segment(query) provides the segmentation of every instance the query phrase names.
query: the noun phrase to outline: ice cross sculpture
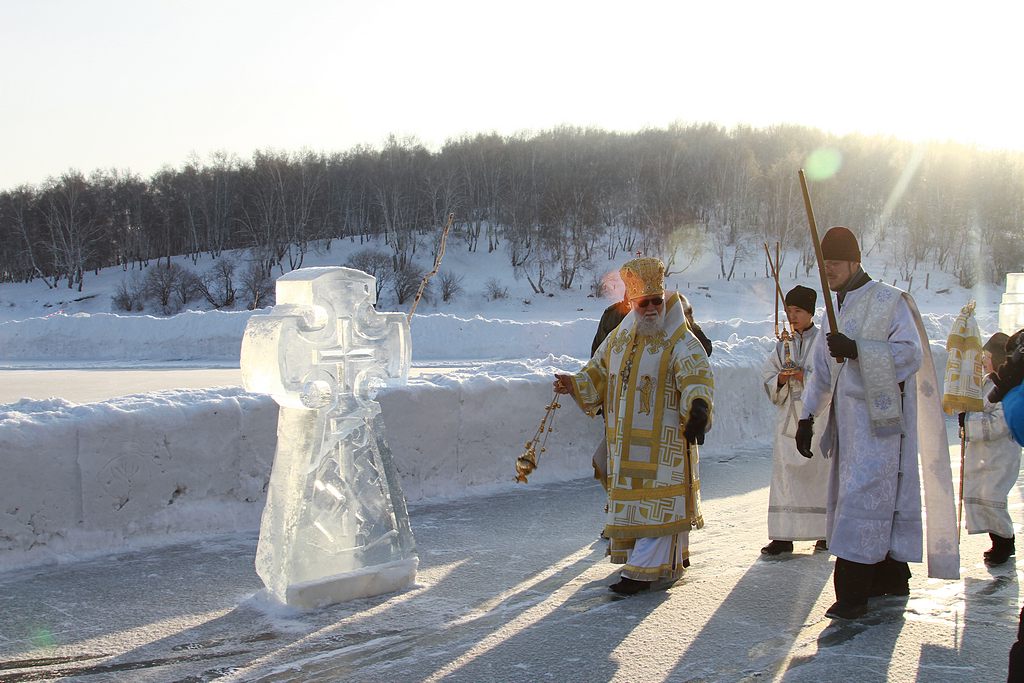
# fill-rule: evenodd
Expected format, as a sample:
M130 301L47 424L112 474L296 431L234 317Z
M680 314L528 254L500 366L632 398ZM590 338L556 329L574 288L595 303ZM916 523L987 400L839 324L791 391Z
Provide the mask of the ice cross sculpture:
M340 267L302 268L280 277L276 283L276 304L268 315L252 315L244 333L241 352L242 380L247 391L270 394L280 406L278 439L256 555L256 570L274 597L288 605L314 607L398 590L413 583L418 564L405 501L392 457L384 439L384 425L375 395L381 385L407 381L411 352L409 326L405 315L375 311L375 277L354 269Z

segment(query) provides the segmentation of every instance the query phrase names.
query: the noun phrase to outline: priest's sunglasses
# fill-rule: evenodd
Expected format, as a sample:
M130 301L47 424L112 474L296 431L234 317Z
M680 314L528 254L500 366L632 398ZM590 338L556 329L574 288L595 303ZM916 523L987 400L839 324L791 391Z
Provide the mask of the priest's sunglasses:
M636 300L633 302L637 309L642 309L651 306L660 306L664 301L664 297L653 297Z

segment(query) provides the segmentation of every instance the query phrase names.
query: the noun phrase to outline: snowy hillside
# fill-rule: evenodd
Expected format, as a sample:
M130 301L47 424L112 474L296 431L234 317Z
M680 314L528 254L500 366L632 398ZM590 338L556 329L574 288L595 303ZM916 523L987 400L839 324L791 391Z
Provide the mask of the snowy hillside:
M65 288L49 289L41 282L0 284L0 365L14 362L163 361L237 361L241 336L250 312L243 310L213 310L204 302L193 301L185 313L170 317L112 312L112 299L121 283L135 274L110 267L87 279L83 293ZM436 295L419 303L412 327L414 363L442 360L531 358L565 354L581 359L588 355L595 322L618 291L599 298L590 295L588 284L599 276L618 286L615 274L622 258L602 263L571 291L548 285L544 294L536 294L525 279L517 280L504 251L468 253L462 243L450 243L442 267L461 277L462 290L447 304ZM681 290L693 302L696 317L712 340L721 342L731 362L752 362L763 352L763 341L772 335L774 285L764 274L763 260L752 256L736 270L740 274L731 281L721 280L714 254L706 253L692 268L668 278L668 287ZM949 327L945 314L954 314L970 299L978 300L978 320L984 334L995 331L1001 288L982 285L965 291L946 273L929 274L927 290L920 275L913 284L896 280L881 258L864 263L870 275L910 288L929 324L931 339L943 342ZM330 252L310 253L304 266L339 265L367 245L335 241ZM798 283L819 289L816 271L805 276L783 279L784 290ZM409 303L397 307L392 292L383 290L378 310L408 310ZM490 279L508 290L505 298L488 298L486 291ZM211 263L180 258L175 263L199 273ZM756 339L749 357L741 349Z

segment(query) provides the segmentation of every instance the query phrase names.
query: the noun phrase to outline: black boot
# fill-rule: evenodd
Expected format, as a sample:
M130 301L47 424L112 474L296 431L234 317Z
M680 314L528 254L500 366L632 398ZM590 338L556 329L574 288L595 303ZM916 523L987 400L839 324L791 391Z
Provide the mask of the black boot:
M992 548L984 554L986 564L990 566L995 566L1003 564L1008 560L1010 556L1015 555L1015 536L1006 538L993 534L989 534L993 542Z
M842 619L849 620L856 619L866 614L867 610L867 603L860 604L848 603L837 601L830 606L826 611L825 616L832 619Z
M896 596L908 596L910 592L909 587L909 580L911 574L908 563L897 561L888 556L883 561L874 565L875 571L867 597Z
M995 549L997 545L996 538L1002 538L992 533L989 533L990 539L992 543L989 549L983 552L983 557L986 562L992 553Z
M765 555L775 556L784 553L788 553L793 551L793 545L792 541L771 540L769 544L761 548L761 553Z
M867 613L867 598L875 571L875 565L864 564L837 558L833 577L834 581L834 587L837 600L826 612L828 618L855 619Z
M634 580L623 576L618 582L609 586L610 590L620 595L633 595L640 592L650 591L652 582Z

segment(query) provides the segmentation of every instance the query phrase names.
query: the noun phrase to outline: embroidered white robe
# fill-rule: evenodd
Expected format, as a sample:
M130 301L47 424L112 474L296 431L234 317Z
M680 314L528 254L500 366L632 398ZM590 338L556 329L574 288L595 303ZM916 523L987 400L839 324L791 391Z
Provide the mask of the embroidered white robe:
M1018 478L1021 459L1021 447L1013 440L1004 416L1001 403L992 404L986 398L994 386L993 382L986 376L983 387L984 407L982 412L967 412L965 421L966 447L964 473L964 509L968 534L991 533L1006 538L1014 536L1014 527L1007 508L1007 497Z
M820 446L822 429L815 433L812 442L813 458L806 458L797 451L794 438L803 405L801 398L804 382L792 378L780 387L777 380L785 361L783 341L778 341L773 352L769 354L762 368L763 385L769 399L777 408L768 516L768 537L773 540L794 541L825 539L826 535L826 509L830 463L823 458ZM813 326L803 333L795 332L789 344L791 360L804 371L806 378L814 371L809 364L810 352L819 329Z
M831 554L858 563L873 564L884 560L887 554L897 561L916 562L922 561L922 532L921 479L918 454L922 452L928 513L928 575L937 578L959 578L959 560L949 458L936 375L921 316L910 295L875 280L847 294L837 317L838 329L857 342L859 358L837 364L829 355L826 339L828 320L813 346L810 375L803 394L804 406L801 417L815 414L814 430L823 432L822 449L832 455L828 502L828 543ZM863 363L869 356L875 360L874 368L888 363L891 386L882 387L865 381ZM868 395L875 392L874 408L889 418L882 430L869 417ZM867 319L877 320L882 309L889 311L886 330L863 329ZM902 398L897 383L904 383ZM924 412L919 415L922 400Z
M635 333L637 317L632 311L604 341L588 364L573 377L574 398L580 407L593 416L600 406L605 414L609 464L608 491L609 506L604 534L610 538L609 551L613 563L625 564L621 575L638 580L675 579L683 574L682 561L688 557L686 531L704 526L700 506L700 480L696 445L687 444L682 434L694 399L701 398L708 404L710 429L713 404L713 379L707 355L698 339L688 330L678 294L672 293L665 301L664 332L648 338ZM645 560L635 563L630 556L638 539L673 536L657 553L637 552Z

